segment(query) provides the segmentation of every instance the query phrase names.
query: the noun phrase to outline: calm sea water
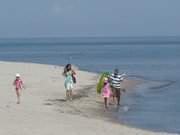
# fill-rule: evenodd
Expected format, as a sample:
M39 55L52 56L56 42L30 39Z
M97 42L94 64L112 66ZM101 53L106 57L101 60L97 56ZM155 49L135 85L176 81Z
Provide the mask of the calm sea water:
M119 38L97 38L93 39L22 39L0 39L0 60L7 61L29 62L38 63L58 65L64 65L69 62L76 65L81 69L96 72L111 71L115 68L119 68L121 72L126 72L129 77L133 77L143 79L144 83L135 88L134 92L130 92L123 95L122 106L115 114L119 119L121 123L131 126L156 131L162 131L180 133L180 81L180 42L179 38L172 39L164 38L147 39L141 38L137 39Z

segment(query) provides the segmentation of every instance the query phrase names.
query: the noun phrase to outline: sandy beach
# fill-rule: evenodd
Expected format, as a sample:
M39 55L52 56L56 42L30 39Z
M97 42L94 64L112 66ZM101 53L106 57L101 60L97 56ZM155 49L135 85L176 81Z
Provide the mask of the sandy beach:
M158 133L127 127L116 122L115 121L108 112L104 112L103 105L103 100L101 95L97 95L95 89L98 77L98 74L77 70L77 83L74 87L74 93L73 102L65 101L64 77L62 75L63 68L58 66L38 64L23 63L5 62L0 62L0 68L1 66L0 75L0 118L0 135L55 135L59 134L70 135L111 135L109 134L118 135L169 135L166 133ZM22 104L16 104L16 97L14 88L12 84L16 73L20 74L25 84L25 89L22 90L21 96ZM127 89L130 89L139 82L129 80L124 80L123 87Z

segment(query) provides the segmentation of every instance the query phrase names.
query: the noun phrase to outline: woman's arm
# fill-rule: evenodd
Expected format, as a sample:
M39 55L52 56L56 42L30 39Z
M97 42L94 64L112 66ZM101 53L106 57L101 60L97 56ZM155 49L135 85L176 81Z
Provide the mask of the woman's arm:
M76 73L72 68L72 74L75 75L76 75Z

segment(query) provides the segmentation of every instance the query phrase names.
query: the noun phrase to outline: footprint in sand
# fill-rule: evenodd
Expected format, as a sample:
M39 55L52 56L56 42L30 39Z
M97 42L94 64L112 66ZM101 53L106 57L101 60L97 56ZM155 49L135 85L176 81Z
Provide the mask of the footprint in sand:
M8 109L12 107L10 105L6 105L6 109L7 107Z

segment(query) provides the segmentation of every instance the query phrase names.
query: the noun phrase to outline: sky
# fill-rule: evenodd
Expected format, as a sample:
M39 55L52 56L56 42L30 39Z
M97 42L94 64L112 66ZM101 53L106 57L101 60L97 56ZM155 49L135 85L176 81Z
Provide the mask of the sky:
M103 37L110 36L180 36L180 26L179 28L180 20L180 0L0 0L0 38L32 37L94 37L99 36Z

